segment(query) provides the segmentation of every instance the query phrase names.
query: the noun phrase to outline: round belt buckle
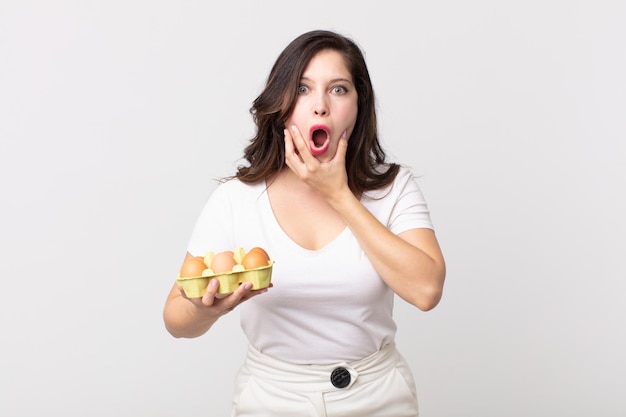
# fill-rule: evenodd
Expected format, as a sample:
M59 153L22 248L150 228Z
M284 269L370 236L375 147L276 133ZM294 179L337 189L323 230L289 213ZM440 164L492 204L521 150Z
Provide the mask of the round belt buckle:
M332 385L338 388L343 388L347 387L350 383L351 379L351 375L347 369L342 367L338 367L332 371L330 378Z

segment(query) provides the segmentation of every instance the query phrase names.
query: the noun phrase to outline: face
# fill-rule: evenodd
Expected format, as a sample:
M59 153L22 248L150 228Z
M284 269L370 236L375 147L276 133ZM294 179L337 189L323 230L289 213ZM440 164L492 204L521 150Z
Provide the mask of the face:
M309 148L314 156L322 162L330 161L335 155L338 142L345 131L348 139L354 128L358 111L358 95L353 82L351 74L341 54L333 50L322 50L312 57L303 73L298 90L298 96L292 113L287 122L287 126L296 125L301 134L309 143Z

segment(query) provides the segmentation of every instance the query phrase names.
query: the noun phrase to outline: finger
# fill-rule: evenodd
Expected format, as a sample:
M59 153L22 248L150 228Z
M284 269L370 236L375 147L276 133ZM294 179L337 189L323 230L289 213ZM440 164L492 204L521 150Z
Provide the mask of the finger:
M293 137L291 133L288 129L284 129L285 154L285 161L289 166L289 162L294 160L297 156L297 154L293 140Z
M285 150L286 155L289 155L294 153L294 148L293 139L289 130L285 128L284 130L284 134Z
M252 283L250 282L242 282L237 288L233 294L234 298L233 300L235 300L238 302L242 299L249 294L252 288Z
M210 281L206 291L202 299L202 304L206 306L212 306L215 300L216 296L219 286L219 280L213 277Z
M187 300L196 305L199 305L201 302L201 297L191 297L193 298L188 297L183 287L179 285L177 286L180 293L181 297Z
M286 165L293 169L297 166L298 163L303 163L302 159L298 151L295 146L293 134L288 129L284 129L285 151L285 161Z
M293 143L297 152L299 155L302 162L307 163L310 159L315 159L311 153L309 148L308 143L295 125L292 125L290 129L292 129L290 133L293 139Z
M336 150L335 158L340 162L345 163L345 159L347 152L348 144L347 133L348 132L344 131L338 143L337 152Z
M237 287L235 291L228 295L222 302L222 306L225 312L229 312L236 308L239 304L249 298L249 293L252 287L252 283L248 282L244 282Z
M186 299L189 299L186 294L183 287L180 285L177 286L177 287L179 291L181 296Z
M273 287L273 285L271 282L268 287L266 287L254 290L253 289L249 291L248 295L249 295L247 299L251 298L258 295L266 293L269 289Z

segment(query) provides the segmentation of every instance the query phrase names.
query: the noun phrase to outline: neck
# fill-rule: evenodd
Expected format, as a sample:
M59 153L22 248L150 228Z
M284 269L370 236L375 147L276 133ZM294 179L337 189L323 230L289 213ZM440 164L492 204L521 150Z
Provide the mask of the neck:
M312 195L319 196L319 194L311 187L303 181L290 169L287 167L284 168L267 181L268 186L273 186L279 189L285 190L291 193L298 193L302 195Z

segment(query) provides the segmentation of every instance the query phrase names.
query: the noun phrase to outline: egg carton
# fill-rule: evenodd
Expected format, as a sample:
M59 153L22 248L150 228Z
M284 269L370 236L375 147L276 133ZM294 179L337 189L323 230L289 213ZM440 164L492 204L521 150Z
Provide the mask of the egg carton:
M185 293L188 298L195 298L202 297L206 292L210 280L214 278L218 278L219 284L217 293L222 294L227 294L233 292L242 282L251 282L253 290L266 288L270 285L274 261L270 260L267 266L260 267L255 269L224 273L195 277L177 277L176 282L181 285Z

